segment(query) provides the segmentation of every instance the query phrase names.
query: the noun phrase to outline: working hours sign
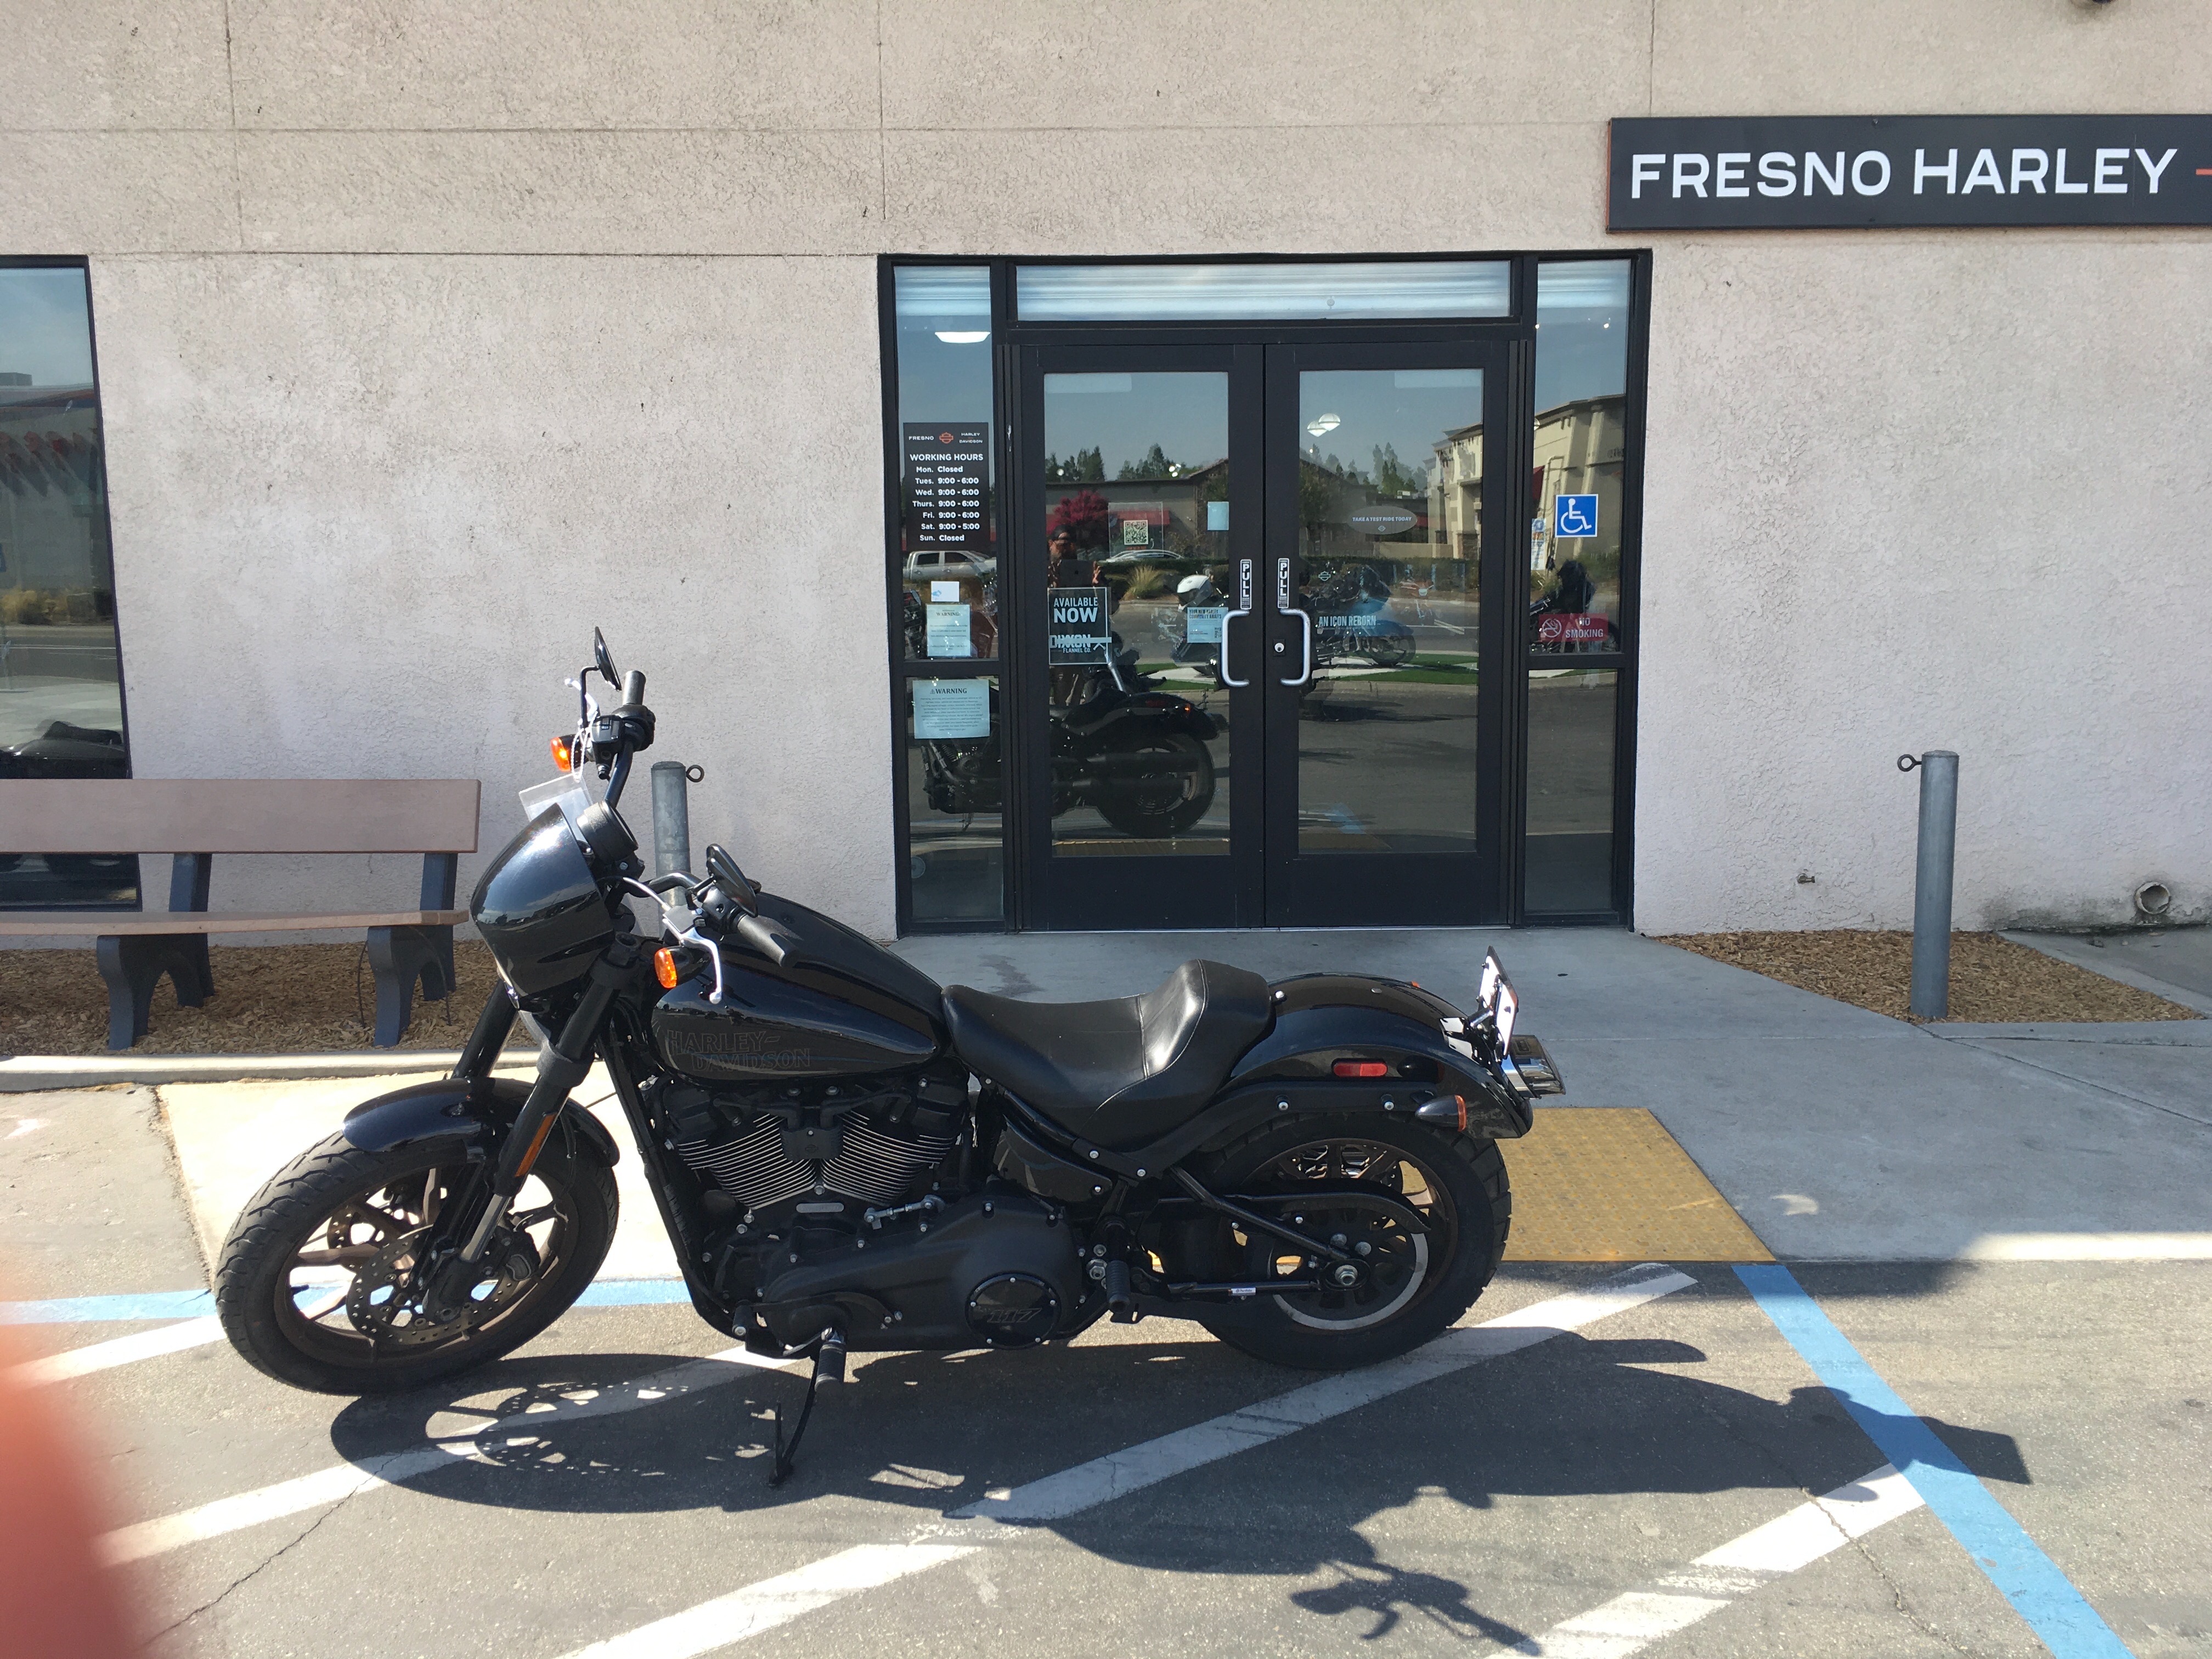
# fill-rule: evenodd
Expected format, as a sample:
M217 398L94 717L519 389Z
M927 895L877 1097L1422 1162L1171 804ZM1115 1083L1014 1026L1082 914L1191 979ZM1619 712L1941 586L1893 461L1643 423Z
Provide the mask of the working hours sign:
M1934 227L2212 225L2212 115L1622 118L1612 121L1608 228L1612 231Z
M1108 590L1103 586L1056 587L1048 588L1048 662L1053 666L1102 665L1107 662L1111 640Z

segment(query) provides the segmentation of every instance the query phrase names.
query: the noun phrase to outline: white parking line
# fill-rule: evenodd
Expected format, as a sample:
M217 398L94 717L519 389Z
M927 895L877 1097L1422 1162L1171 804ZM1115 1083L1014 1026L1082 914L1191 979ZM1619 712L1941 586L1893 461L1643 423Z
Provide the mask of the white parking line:
M1279 1396L983 1499L954 1513L954 1518L988 1518L1013 1522L1051 1521L1066 1516L1485 1360L1494 1358L1686 1287L1696 1281L1673 1269L1648 1266L1585 1291L1547 1300L1474 1327L1455 1328L1397 1359L1333 1376Z
M872 1589L978 1552L975 1546L906 1544L857 1547L578 1650L572 1659L691 1659L768 1631L856 1592Z
M52 1383L219 1340L223 1334L219 1318L210 1316L179 1322L20 1364L12 1369L13 1380L29 1386Z
M1568 1332L1693 1285L1697 1281L1671 1268L1648 1262L1581 1291L1541 1301L1476 1327L1455 1328L1399 1359L1338 1376L1021 1486L994 1493L950 1517L1010 1522L1063 1518L1256 1445L1263 1444L1426 1382ZM853 1549L575 1651L565 1659L692 1659L731 1645L848 1595L973 1553L976 1546L912 1543Z
M554 1425L623 1413L691 1394L735 1379L745 1366L783 1370L788 1362L767 1359L738 1346L597 1392L529 1410L501 1425L511 1432L437 1439L418 1447L337 1466L115 1530L100 1540L104 1558L115 1564L145 1559L193 1543L337 1502L379 1486L391 1486L494 1448L526 1447L542 1437L533 1431Z
M1685 1571L1666 1575L1516 1645L1510 1651L1549 1659L1624 1659L1729 1605L1734 1601L1828 1555L1852 1540L1923 1506L1920 1495L1898 1470L1887 1464L1861 1480L1826 1493L1698 1558Z

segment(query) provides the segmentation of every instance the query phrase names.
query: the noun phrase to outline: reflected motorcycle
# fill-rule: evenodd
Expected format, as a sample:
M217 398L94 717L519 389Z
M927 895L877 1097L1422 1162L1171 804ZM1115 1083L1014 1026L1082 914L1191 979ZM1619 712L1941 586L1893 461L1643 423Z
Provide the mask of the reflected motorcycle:
M1207 711L1135 671L1136 653L1115 635L1108 662L1094 668L1061 669L1068 701L1050 709L1050 812L1055 818L1079 805L1091 805L1115 829L1133 838L1171 838L1196 825L1213 803L1218 781L1209 744L1218 733L1218 725ZM924 797L936 811L961 817L1003 810L1003 753L998 719L999 690L991 690L992 732L986 738L926 740L921 744Z
M622 675L598 641L573 736L554 740L565 771L477 881L470 911L501 973L451 1076L380 1094L268 1181L231 1229L216 1267L216 1308L228 1338L253 1366L298 1388L357 1395L414 1388L485 1363L541 1333L592 1281L615 1233L617 1141L574 1092L602 1061L697 1313L763 1357L814 1360L814 1384L841 1376L848 1351L987 1349L1067 1340L1098 1321L1182 1316L1268 1361L1329 1370L1403 1353L1457 1321L1491 1280L1507 1237L1510 1196L1496 1141L1528 1132L1533 1098L1559 1088L1543 1046L1516 1029L1515 994L1492 956L1468 1012L1408 981L1322 973L1274 982L1216 961L1188 961L1143 995L1065 1006L1021 1001L936 981L835 920L763 889L716 846L704 871L647 880L621 805L635 757L655 738L642 672ZM541 1039L532 1080L497 1079L492 1068L518 1018ZM787 1439L779 1425L771 1480L787 1475L805 1413ZM619 700L604 708L588 688L597 676Z
M86 727L58 720L48 722L37 737L0 749L0 779L44 779L124 778L129 774L123 733L118 729ZM76 879L98 878L116 879L135 866L136 854L47 854L41 855L49 872ZM17 868L27 855L21 853L0 853L0 874Z

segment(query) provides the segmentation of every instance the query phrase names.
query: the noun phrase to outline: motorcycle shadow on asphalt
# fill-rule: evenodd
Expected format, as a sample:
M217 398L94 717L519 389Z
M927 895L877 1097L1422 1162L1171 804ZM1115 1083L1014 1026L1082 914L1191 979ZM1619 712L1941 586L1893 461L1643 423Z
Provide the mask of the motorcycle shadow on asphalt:
M1546 1558L1587 1555L1593 1532L1640 1571L1667 1571L1746 1528L1868 1474L1883 1456L1824 1388L1801 1385L1779 1401L1675 1370L1705 1363L1701 1349L1672 1340L1606 1340L1567 1334L1389 1398L1044 1528L1100 1558L1140 1569L1285 1579L1295 1606L1320 1617L1366 1615L1379 1637L1408 1617L1510 1645L1528 1636L1481 1610L1485 1552L1514 1574L1541 1573ZM456 1503L583 1514L769 1513L825 1495L885 1504L884 1540L970 1502L1304 1385L1315 1374L1275 1369L1201 1337L1188 1342L1115 1341L1024 1352L857 1355L853 1382L824 1390L792 1481L779 1490L766 1486L772 1404L796 1413L805 1374L744 1370L728 1382L636 1410L532 1427L544 1407L681 1363L635 1353L526 1357L406 1396L352 1402L333 1421L333 1445L356 1462L436 1436L475 1435L483 1454L408 1484ZM1988 1480L2027 1485L2031 1478L2011 1435L1925 1419L1971 1471ZM1446 1542L1465 1579L1393 1564L1392 1538ZM1770 1490L1776 1500L1718 1521L1666 1499ZM1643 1499L1597 1510L1586 1500Z

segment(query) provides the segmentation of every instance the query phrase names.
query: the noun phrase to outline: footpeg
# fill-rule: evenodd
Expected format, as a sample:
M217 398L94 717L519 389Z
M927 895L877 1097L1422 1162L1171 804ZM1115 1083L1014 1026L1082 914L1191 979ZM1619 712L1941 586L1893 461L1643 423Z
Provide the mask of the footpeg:
M1133 1324L1137 1319L1132 1286L1130 1268L1127 1261L1115 1258L1105 1261L1102 1284L1104 1290L1112 1322Z

